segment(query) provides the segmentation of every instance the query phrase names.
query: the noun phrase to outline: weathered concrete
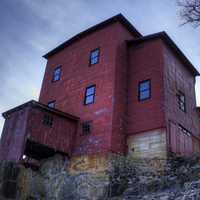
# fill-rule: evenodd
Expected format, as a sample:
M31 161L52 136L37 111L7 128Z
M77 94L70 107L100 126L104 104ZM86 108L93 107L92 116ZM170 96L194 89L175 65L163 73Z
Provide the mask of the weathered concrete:
M157 129L155 130L149 131L137 134L129 137L128 140L128 145L129 155L133 156L135 158L161 158L166 159L167 155L167 149L166 130L164 129Z

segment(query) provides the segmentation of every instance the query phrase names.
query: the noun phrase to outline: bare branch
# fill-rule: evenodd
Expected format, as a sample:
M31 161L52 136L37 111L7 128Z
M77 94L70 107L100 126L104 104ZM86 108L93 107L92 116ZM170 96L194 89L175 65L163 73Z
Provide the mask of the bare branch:
M181 8L180 13L181 18L183 21L182 25L188 24L192 24L195 28L196 27L200 26L200 0L178 0L178 6Z

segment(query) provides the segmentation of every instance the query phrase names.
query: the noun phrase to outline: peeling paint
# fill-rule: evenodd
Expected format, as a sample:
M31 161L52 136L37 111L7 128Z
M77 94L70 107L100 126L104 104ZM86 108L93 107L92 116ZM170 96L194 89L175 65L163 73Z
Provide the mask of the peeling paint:
M100 109L93 113L97 114L95 115L100 115L100 114L108 112L108 109L107 108L104 108Z

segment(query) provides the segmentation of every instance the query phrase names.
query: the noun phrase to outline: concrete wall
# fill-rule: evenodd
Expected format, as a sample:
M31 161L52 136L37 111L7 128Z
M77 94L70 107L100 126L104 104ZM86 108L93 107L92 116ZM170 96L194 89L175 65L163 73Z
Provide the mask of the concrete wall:
M164 129L155 129L155 130L143 132L135 135L129 136L127 141L128 145L128 147L129 155L133 156L135 158L156 158L154 157L161 158L165 159L167 155L166 136L166 130Z

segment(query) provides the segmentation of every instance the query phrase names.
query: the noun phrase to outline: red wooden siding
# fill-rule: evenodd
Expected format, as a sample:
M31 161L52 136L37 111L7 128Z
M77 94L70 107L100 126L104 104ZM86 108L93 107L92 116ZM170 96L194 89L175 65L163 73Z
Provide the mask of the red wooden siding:
M24 143L26 135L27 120L28 118L29 108L27 107L26 109L20 110L9 115L5 121L3 132L1 137L0 150L0 160L18 161L19 160L21 159L22 150L24 147Z
M1 158L6 158L18 160L23 152L26 140L28 139L66 153L72 156L88 155L90 154L125 153L127 149L127 139L133 135L151 131L163 128L167 130L166 135L169 140L162 142L168 144L167 148L173 152L182 155L187 155L199 151L200 131L199 114L196 109L195 90L195 77L198 73L186 58L171 40L166 33L159 33L143 37L120 15L103 23L79 34L61 45L46 55L47 63L39 99L38 106L27 106L16 110L7 116L1 142L0 150ZM148 79L151 81L151 98L143 101L138 101L138 83ZM85 88L92 85L96 85L94 104L84 105ZM180 91L185 94L186 100L186 113L179 109L177 98L177 93ZM99 62L93 65L89 64L90 52L96 48L100 48L100 53ZM44 114L53 115L53 127L49 127L42 124ZM88 121L91 122L91 133L87 134L83 134L81 124ZM60 80L52 82L53 73L58 66L62 67ZM45 106L51 101L55 101L55 108L59 110L60 114L54 112ZM192 134L189 135L181 133L178 127L180 125L184 127ZM80 123L76 117L65 117L67 113L80 117Z
M96 32L94 32L79 40L49 58L47 63L46 70L40 96L39 101L45 104L52 100L56 100L56 107L64 112L68 112L80 117L81 122L90 121L92 122L92 130L91 134L82 135L82 129L79 127L75 143L74 155L88 154L105 153L109 151L118 152L124 152L125 142L125 131L122 125L124 123L126 111L126 99L125 95L126 89L126 40L132 39L134 38L121 23L117 22ZM86 105L83 104L85 91L86 87L94 84L96 85L96 91L94 104ZM89 66L89 59L91 50L98 48L100 48L100 54L99 63ZM62 65L62 71L61 80L54 83L51 82L53 70L57 65Z
M162 50L162 45L161 40L155 40L137 45L133 45L130 47L129 54L128 79L128 123L127 127L128 135L130 135L150 130L156 129L161 127L165 127L165 118L163 106L164 104L164 97L163 74L164 70L163 67ZM138 86L139 82L147 79L151 79L151 98L143 101L138 101Z
M188 70L181 60L169 49L167 45L163 42L162 48L164 60L164 87L165 107L164 105L166 122L170 121L169 139L170 137L169 148L173 152L182 155L189 155L192 153L199 152L199 145L195 145L200 142L200 137L199 120L198 113L196 108L195 89L195 78L192 73ZM186 104L186 113L179 109L177 94L180 91L185 94ZM181 132L178 125L182 126L190 132L191 132L191 137Z
M75 140L76 134L77 122L72 120L67 119L61 116L58 116L46 111L41 110L36 108L32 108L29 114L28 122L27 127L28 133L27 138L28 138L38 143L46 145L59 151L65 152L70 155L73 147L73 141ZM51 127L47 127L49 126L42 124L44 115L49 115L53 117L53 126Z
M15 110L10 113L6 114L6 119L3 133L1 138L0 151L0 160L8 160L19 161L23 156L27 140L29 140L39 144L47 146L55 151L62 152L71 156L72 151L74 146L73 146L76 135L77 127L78 123L78 119L68 118L62 114L55 113L55 112L47 107L44 109L45 106L35 102L33 103L28 103L24 106ZM44 115L48 115L53 117L53 123L52 127L46 126L43 122Z
M198 152L199 150L199 142L193 135L184 133L177 125L172 122L170 122L170 131L169 129L170 137L169 135L170 143L170 151L175 154L178 155L184 156L188 156L195 152Z

